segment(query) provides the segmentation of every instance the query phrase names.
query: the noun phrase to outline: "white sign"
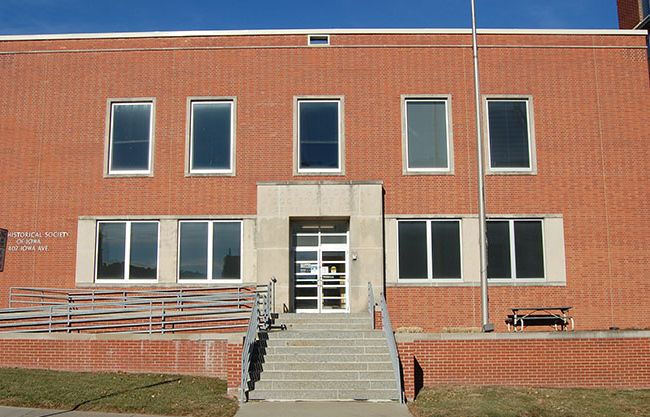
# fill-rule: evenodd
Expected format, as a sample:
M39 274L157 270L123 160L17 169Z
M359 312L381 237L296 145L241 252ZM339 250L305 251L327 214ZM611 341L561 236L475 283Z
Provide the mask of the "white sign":
M50 245L54 240L65 239L69 237L70 233L66 231L17 231L13 232L9 232L8 235L9 241L7 247L7 252L48 252L50 249Z

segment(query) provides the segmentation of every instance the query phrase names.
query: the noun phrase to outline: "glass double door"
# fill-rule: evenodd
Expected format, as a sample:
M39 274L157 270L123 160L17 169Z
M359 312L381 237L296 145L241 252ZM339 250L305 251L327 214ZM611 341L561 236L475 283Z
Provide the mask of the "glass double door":
M328 223L318 222L297 222L292 225L293 297L295 312L348 312L348 227L347 222L337 221Z

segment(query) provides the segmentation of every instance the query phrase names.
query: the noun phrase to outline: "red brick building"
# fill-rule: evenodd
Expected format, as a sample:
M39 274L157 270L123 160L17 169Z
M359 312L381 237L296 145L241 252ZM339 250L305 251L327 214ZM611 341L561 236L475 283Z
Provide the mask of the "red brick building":
M420 327L427 331L480 326L476 155L471 40L467 30L413 30L257 31L0 37L0 153L2 157L0 226L10 231L4 270L0 275L0 306L7 307L9 287L138 287L253 284L278 277L278 303L291 311L361 311L366 307L368 281L385 290L394 327ZM479 36L486 167L491 318L500 332L511 307L537 305L571 305L577 330L650 328L650 152L647 124L650 113L650 92L645 30L482 30Z

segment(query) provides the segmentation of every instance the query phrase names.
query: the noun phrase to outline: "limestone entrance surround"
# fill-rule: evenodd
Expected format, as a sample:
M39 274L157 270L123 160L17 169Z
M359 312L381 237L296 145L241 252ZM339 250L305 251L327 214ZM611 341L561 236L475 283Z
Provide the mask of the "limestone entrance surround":
M349 292L350 312L362 312L367 310L367 286L370 281L377 293L383 288L384 280L383 217L383 183L379 181L301 181L297 182L261 182L257 184L257 214L255 236L255 244L257 255L257 283L267 284L271 277L276 277L276 307L279 311L284 306L293 311L292 301L290 296L291 290L290 252L291 248L290 224L291 220L347 219L349 223Z

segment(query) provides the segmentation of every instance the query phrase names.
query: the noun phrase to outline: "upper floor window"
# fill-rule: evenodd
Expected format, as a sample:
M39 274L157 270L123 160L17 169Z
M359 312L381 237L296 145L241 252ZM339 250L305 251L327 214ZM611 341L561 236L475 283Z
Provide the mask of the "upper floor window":
M342 173L341 115L340 117L341 100L336 99L299 99L297 103L297 169L298 173Z
M234 104L233 100L210 101L190 101L190 154L189 169L190 173L233 173L234 136L233 127L233 108Z
M491 220L487 222L488 258L488 266L487 271L489 279L541 279L545 278L543 235L543 221L538 219L524 220Z
M488 144L489 152L489 169L494 172L534 172L534 143L532 139L530 117L530 99L487 99Z
M406 160L406 172L450 172L450 151L447 99L405 99L405 108Z
M152 152L153 112L153 102L112 102L110 113L110 127L108 157L108 174L151 174Z
M97 225L96 260L96 281L137 280L156 280L158 276L158 247L159 225L158 221L101 221Z
M398 257L399 279L404 280L427 280L450 279L461 279L461 268L460 222L456 220L399 220L398 225Z
M179 221L179 260L178 275L179 281L194 281L203 282L208 281L241 280L242 250L242 221L191 221Z

